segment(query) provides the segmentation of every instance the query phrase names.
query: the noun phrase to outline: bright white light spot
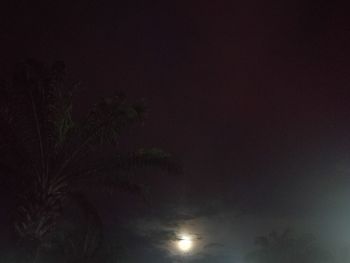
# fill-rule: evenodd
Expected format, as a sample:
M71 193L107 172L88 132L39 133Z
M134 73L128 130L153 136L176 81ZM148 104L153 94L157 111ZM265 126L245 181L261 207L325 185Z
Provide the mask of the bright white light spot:
M191 237L188 235L181 235L179 239L177 244L180 251L181 250L183 252L187 252L191 250L193 246L193 242Z

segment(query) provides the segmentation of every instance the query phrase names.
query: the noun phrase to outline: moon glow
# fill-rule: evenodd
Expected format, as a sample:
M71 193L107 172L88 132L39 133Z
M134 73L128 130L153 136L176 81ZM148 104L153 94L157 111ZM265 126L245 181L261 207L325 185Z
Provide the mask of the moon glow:
M177 243L178 249L183 252L187 252L191 250L193 246L193 242L192 238L188 235L181 235Z

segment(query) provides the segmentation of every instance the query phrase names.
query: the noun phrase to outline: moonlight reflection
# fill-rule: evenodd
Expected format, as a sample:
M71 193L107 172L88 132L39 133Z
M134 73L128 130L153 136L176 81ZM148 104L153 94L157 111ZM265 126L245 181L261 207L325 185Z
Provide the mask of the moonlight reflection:
M177 245L179 250L183 252L188 252L192 249L193 245L193 241L191 237L192 236L186 235L188 234L185 234L181 235L178 241Z

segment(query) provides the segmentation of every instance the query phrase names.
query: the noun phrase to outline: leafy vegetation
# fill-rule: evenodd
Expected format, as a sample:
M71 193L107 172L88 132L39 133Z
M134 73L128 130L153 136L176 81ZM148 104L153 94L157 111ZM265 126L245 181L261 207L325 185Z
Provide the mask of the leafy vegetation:
M65 64L59 61L50 66L46 66L34 60L30 60L18 66L11 84L2 83L0 91L0 152L2 157L0 161L0 173L3 190L17 200L13 221L16 233L22 243L32 251L34 257L46 239L54 233L68 201L75 199L92 216L94 210L84 197L85 189L92 188L111 191L120 188L137 193L142 193L141 187L131 179L129 172L134 169L148 167L156 167L171 172L179 172L179 168L172 160L170 155L159 149L140 149L127 153L119 151L117 143L125 130L144 120L145 108L141 103L131 104L123 94L101 100L89 112L84 120L79 123L72 118L72 104L73 92L76 86L66 81ZM93 240L94 244L85 245L92 240L82 240L84 259L90 256L97 248L98 240ZM113 147L111 151L102 151L105 144ZM97 227L98 217L94 216L93 224ZM94 239L100 239L95 232Z
M282 262L287 263L330 263L335 261L331 253L324 249L313 238L306 236L298 236L287 230L281 233L273 232L266 236L257 237L256 241L257 249L248 255L247 254L246 261L248 263L278 263Z

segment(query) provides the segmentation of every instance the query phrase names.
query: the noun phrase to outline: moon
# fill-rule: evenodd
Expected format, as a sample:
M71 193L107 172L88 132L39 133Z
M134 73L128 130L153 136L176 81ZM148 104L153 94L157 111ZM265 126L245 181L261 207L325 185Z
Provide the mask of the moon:
M192 249L193 245L193 241L191 237L191 236L184 234L185 235L181 235L177 243L178 249L183 252L188 252Z

